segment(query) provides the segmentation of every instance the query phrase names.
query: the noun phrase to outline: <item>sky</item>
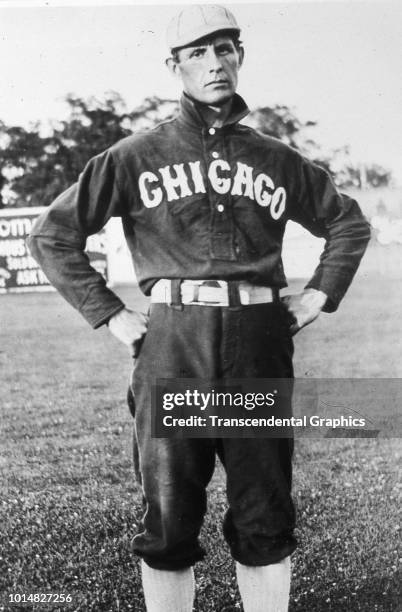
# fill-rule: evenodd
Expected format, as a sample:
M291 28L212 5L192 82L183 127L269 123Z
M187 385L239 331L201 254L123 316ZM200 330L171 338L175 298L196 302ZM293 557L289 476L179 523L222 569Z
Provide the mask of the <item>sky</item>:
M238 90L251 108L264 105L283 104L290 106L301 119L318 121L318 126L310 134L327 150L349 145L353 161L365 163L378 163L392 169L398 185L402 186L402 2L334 2L299 2L227 3L241 25L246 57L240 75ZM165 41L166 25L181 5L166 3L156 5L150 3L43 0L5 2L0 0L0 119L8 124L28 126L30 122L64 119L67 109L62 99L69 92L85 97L102 95L105 91L114 90L122 94L129 110L151 95L178 98L181 84L170 76L163 62L168 54Z

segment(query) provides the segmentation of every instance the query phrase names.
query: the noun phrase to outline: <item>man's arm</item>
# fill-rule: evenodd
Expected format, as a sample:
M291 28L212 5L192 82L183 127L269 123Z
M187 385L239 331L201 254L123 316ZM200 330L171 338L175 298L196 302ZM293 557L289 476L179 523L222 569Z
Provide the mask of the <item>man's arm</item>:
M27 241L30 251L42 268L51 283L73 307L77 309L95 329L107 321L113 315L125 306L120 299L107 287L104 277L93 269L85 252L86 241L88 236L99 231L113 215L119 214L120 201L112 156L108 151L90 160L77 182L58 197L37 220Z
M300 295L285 296L284 303L296 320L291 329L294 333L317 318L321 311L334 313L347 290L357 270L370 238L370 225L363 215L356 201L338 192L332 180L325 171L302 157L298 175L297 189L290 215L291 219L301 224L313 234L326 239L325 247L315 272Z
M82 314L94 329L109 322L110 331L133 350L146 330L147 317L141 313L130 311L115 293L108 288L104 278L91 266L85 250L87 237L99 231L111 217L121 215L124 204L124 196L119 188L113 156L109 150L90 160L77 182L58 197L38 219L27 242L33 256L41 266L49 280L67 301Z

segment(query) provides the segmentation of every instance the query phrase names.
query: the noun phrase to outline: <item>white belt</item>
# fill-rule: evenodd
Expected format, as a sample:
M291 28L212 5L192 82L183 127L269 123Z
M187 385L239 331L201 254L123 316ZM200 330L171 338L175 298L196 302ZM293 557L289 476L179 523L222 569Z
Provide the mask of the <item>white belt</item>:
M210 286L203 284L212 281L198 280L183 280L180 287L182 303L186 305L190 304L216 306L229 306L229 290L227 281L213 281L220 284L216 287ZM278 291L268 287L259 286L243 281L238 284L239 290L240 305L248 305L273 302L278 294ZM151 302L172 304L171 283L170 279L161 279L156 282L151 291Z

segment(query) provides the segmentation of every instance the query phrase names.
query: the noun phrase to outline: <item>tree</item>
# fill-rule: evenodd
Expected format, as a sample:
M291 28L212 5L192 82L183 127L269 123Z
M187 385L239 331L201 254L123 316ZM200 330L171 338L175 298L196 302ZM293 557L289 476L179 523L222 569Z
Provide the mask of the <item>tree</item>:
M388 186L392 183L392 172L378 164L374 164L370 165L364 165L365 179L365 185L363 182L363 186L368 185L375 188L379 187Z
M306 128L315 126L316 122L311 121L303 122L299 119L289 107L284 105L276 105L272 107L259 107L250 113L247 123L265 134L279 139L291 146L299 149L301 145L300 138Z
M48 205L60 193L76 181L83 168L90 158L106 149L119 140L131 134L134 129L148 129L161 121L173 117L178 103L173 100L165 100L155 97L146 98L141 105L130 112L126 111L125 104L120 95L114 92L109 92L102 101L92 97L87 100L70 94L65 98L69 108L69 115L67 119L51 126L49 136L41 136L41 124L35 124L28 130L21 127L7 127L4 123L0 123L0 158L1 176L4 183L2 192L7 204L15 206L31 206Z
M317 123L311 120L303 121L297 117L292 109L284 105L275 105L272 107L260 107L251 112L249 117L248 123L263 133L270 136L275 137L301 152L306 157L329 172L336 179L336 173L331 163L334 152L325 154L320 146L311 136L311 128L315 127Z
M309 159L330 173L338 187L346 189L352 187L362 188L367 187L375 188L392 185L392 172L377 164L365 165L355 163L351 160L349 148L346 146L324 152L319 144L311 138L311 129L318 124L314 121L309 120L304 122L299 119L290 107L282 105L276 105L272 107L260 107L251 112L247 123L265 134L279 139L298 150Z
M339 169L337 170L335 175L337 184L340 188L347 189L352 187L360 189L386 187L392 185L393 178L391 171L377 164L357 164L351 161L350 157L346 157L342 164L338 164Z
M107 92L102 100L93 97L86 99L70 94L65 97L69 112L67 119L50 125L47 134L43 135L43 126L35 122L28 131L20 126L7 126L0 120L0 206L27 206L48 205L59 194L75 182L88 160L136 130L150 129L158 123L171 118L176 114L178 103L174 100L149 97L131 111L127 111L124 101L117 92ZM368 186L377 187L390 184L392 177L389 171L376 164L364 168L352 164L347 147L325 153L320 146L311 136L312 129L317 125L315 121L302 121L289 106L282 105L259 107L249 114L247 123L264 133L282 140L330 172L338 186L346 188L352 186Z

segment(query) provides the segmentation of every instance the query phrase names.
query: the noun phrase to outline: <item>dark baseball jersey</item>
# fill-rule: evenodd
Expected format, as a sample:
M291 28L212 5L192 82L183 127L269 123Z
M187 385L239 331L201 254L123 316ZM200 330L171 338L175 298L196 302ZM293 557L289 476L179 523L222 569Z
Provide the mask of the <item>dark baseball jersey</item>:
M148 296L154 283L161 278L246 280L254 284L282 288L286 283L281 257L282 244L286 223L289 219L298 222L316 236L326 238L326 243L319 264L307 286L325 292L328 298L324 311L335 311L353 277L370 237L369 225L355 200L338 193L329 175L289 146L238 122L249 112L241 96L235 95L231 114L222 128L208 127L195 103L186 96L182 97L180 113L175 119L161 124L151 131L137 133L121 141L89 161L77 183L60 195L38 220L29 239L29 247L53 285L96 328L125 306L106 285L102 276L92 269L84 252L86 237L100 230L112 216L120 216L140 287Z

